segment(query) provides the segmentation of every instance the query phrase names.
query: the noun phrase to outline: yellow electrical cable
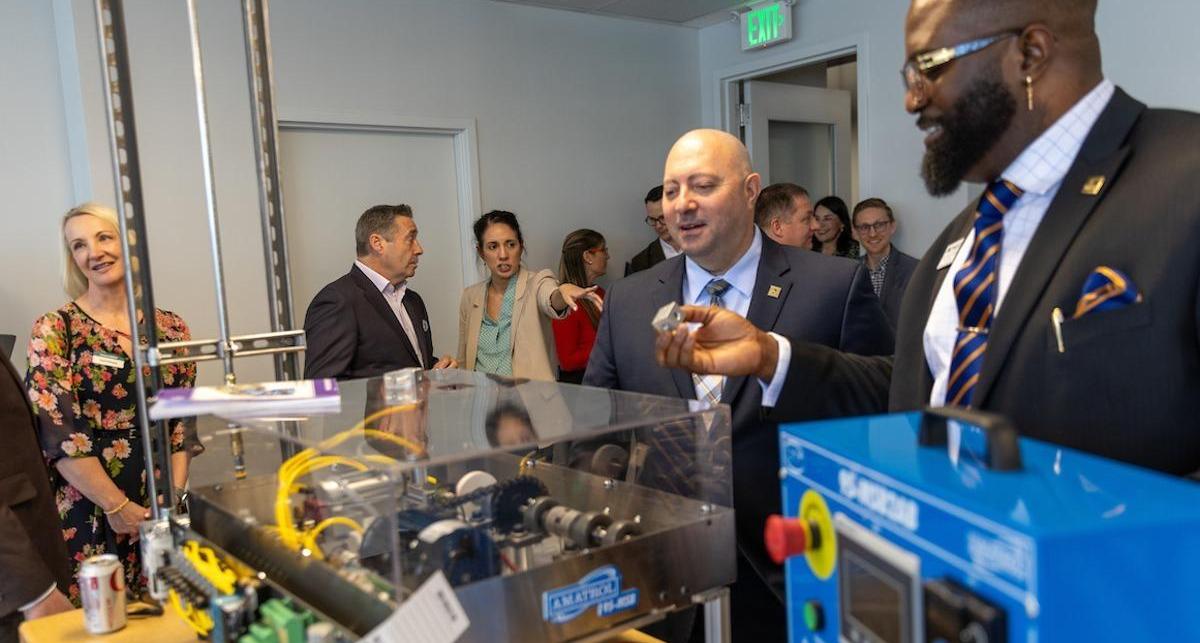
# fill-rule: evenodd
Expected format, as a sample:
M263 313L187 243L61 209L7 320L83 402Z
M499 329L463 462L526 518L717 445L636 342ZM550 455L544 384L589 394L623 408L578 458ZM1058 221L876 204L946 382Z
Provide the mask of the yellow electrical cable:
M370 415L351 429L332 436L313 447L307 448L286 461L279 468L275 512L277 536L284 545L295 550L307 548L319 558L325 557L316 542L317 536L326 528L335 524L341 524L362 533L362 527L349 518L337 517L326 519L310 530L299 530L293 522L290 496L302 490L297 480L318 470L338 465L342 465L361 471L369 470L366 463L347 456L326 453L362 431L364 437L388 441L398 445L418 456L424 455L424 448L408 439L366 426L371 422L383 417L417 408L417 403L389 407ZM389 465L396 460L379 454L369 454L361 457L365 461Z
M308 548L318 559L323 559L324 555L316 541L319 534L327 528L336 525L340 525L348 528L360 534L364 531L363 527L355 521L346 517L331 517L320 522L312 529L304 533L304 546Z
M349 432L353 433L363 428L368 424L380 418L396 414L410 410L415 410L419 405L418 401L412 403L390 406L373 413L354 426Z
M419 457L425 454L425 449L421 446L405 438L393 434L368 427L364 427L363 431L365 436L392 442L407 449L415 455Z

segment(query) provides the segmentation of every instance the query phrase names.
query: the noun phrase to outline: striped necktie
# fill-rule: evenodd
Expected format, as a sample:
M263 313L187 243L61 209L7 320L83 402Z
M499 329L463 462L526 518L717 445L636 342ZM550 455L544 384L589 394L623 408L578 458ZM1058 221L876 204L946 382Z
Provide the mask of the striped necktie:
M956 343L952 354L946 396L946 405L971 407L973 391L978 381L988 341L988 336L997 301L997 282L1003 227L1003 216L1022 194L1021 190L1010 182L1001 180L991 183L981 200L975 214L974 227L975 237L968 259L954 277L953 286L959 314L959 323Z
M703 400L714 406L720 402L721 394L726 378L721 375L701 375L693 374L693 380L697 395L697 399ZM704 292L709 296L709 306L724 307L723 296L731 286L728 282L723 279L716 278L711 280L704 288Z

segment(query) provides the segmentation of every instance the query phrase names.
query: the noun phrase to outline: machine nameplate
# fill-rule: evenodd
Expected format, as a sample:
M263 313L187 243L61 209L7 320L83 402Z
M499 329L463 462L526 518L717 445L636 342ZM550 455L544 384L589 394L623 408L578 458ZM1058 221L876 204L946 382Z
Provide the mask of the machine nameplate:
M599 617L604 617L636 607L639 599L639 592L637 588L621 589L621 574L614 565L606 565L587 574L576 583L544 592L542 596L544 621L559 624L569 622L595 606Z

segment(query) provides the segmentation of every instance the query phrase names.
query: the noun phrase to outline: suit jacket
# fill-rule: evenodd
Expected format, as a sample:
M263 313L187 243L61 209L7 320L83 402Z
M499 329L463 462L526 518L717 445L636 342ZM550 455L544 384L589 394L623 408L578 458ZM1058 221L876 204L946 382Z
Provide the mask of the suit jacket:
M0 570L0 618L9 615L40 596L54 583L65 593L71 582L71 574L59 519L49 484L49 478L38 442L35 420L22 381L6 355L0 355L0 429L4 436L4 448L0 450Z
M1200 468L1200 431L1192 430L1200 411L1200 291L1200 192L1194 186L1200 170L1200 114L1148 108L1118 89L1088 136L1030 244L991 328L987 353L973 397L977 408L1007 415L1023 435L1174 474L1187 474ZM926 364L922 337L936 293L949 270L936 268L947 244L964 237L971 226L972 206L948 225L915 270L902 306L890 399L892 410L916 409L928 402L933 378ZM1061 328L1066 351L1059 353L1050 315L1056 306L1071 316L1087 276L1100 264L1124 271L1142 294L1142 302L1065 321ZM804 346L793 358L786 389L815 383L803 371L821 367L848 380L877 381L879 362L832 355L820 347ZM1096 176L1105 177L1103 188L1095 195L1083 194L1083 183Z
M307 310L304 323L307 342L304 378L334 377L340 379L371 377L401 368L421 366L418 351L427 369L434 365L431 334L426 307L418 293L408 288L402 302L414 327L419 346L414 347L387 301L368 276L353 265L349 273L327 285L314 297Z
M624 276L628 276L632 274L649 268L665 260L665 255L658 237L645 248L633 257L625 266Z
M879 294L879 298L884 311L894 328L898 321L904 293L918 263L917 259L900 251L893 246L891 250L884 276L884 281Z
M564 319L570 311L556 312L551 304L551 296L560 284L550 270L533 271L522 267L516 277L517 281L512 317L513 376L555 382L557 363L553 341L551 320ZM488 281L484 280L464 290L460 303L458 349L458 360L462 369L475 370L479 334L486 306L486 289Z
M764 235L762 253L747 318L759 327L845 351L867 355L892 354L893 335L861 263L776 244ZM766 640L781 635L786 621L782 607L782 570L769 561L761 540L765 517L780 510L778 442L774 428L761 423L761 387L753 377L728 378L721 399L731 406L733 433L733 488L739 547L745 558L739 560L739 579L734 591L735 639ZM635 392L695 399L692 377L682 370L661 368L654 360L654 332L650 322L657 309L670 301L681 302L685 266L684 256L678 256L617 282L610 287L583 384ZM777 298L767 295L773 285L780 288Z

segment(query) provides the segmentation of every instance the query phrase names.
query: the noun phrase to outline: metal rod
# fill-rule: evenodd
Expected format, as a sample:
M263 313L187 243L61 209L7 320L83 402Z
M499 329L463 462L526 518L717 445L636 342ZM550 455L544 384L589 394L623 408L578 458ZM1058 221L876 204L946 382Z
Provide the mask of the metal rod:
M245 357L269 355L275 355L302 352L305 348L301 346L291 346L289 347L278 347L262 349L255 349L243 351L237 351L234 357ZM159 359L157 363L160 366L182 363L193 362L213 361L223 359L221 356L214 354L207 354L205 355L168 357Z
M731 639L731 630L729 596L729 588L720 588L712 593L703 604L704 612L704 629L706 643L728 643Z
M149 383L144 373L145 357L141 348L144 341L147 349L153 350L157 342L155 306L150 278L150 266L142 199L140 171L134 114L133 97L122 0L95 0L95 6L110 148L114 172L115 197L125 272L125 287L130 319L130 336L133 347L138 421L145 459L147 493L153 517L157 521L173 503L171 484L166 485L163 506L159 506L156 477L156 459L162 462L169 482L172 474L169 452L170 436L165 422L159 422L159 439L154 441L148 411L148 387L155 393L161 385L158 368L150 369Z
M278 149L278 128L275 107L272 58L269 35L269 18L267 0L242 0L244 37L252 118L252 130L257 169L260 213L264 250L271 329L278 331L293 327L292 293ZM295 355L284 355L275 358L276 380L296 380L299 374Z
M200 42L198 19L194 0L186 0L187 7L198 125L199 130L205 191L205 201L208 218L218 314L219 336L221 342L219 351L224 367L226 383L233 384L236 380L230 343L229 321L224 280L215 192L215 181L213 167Z

